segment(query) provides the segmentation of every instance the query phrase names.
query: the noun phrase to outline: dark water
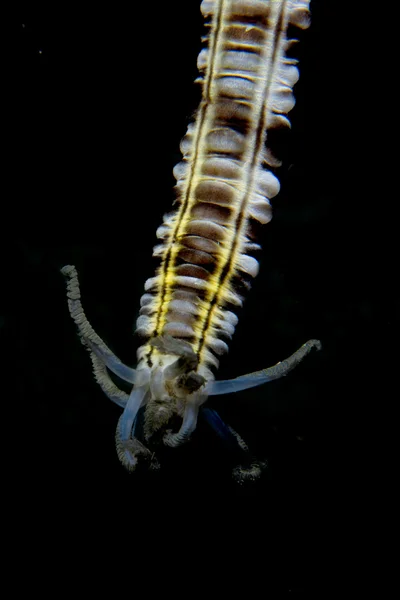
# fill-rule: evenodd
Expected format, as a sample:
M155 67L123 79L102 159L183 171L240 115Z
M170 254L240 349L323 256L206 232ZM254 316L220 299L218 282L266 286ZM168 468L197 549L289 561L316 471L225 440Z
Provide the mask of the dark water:
M324 349L311 355L287 378L247 392L214 400L212 406L240 433L257 456L268 461L268 469L256 484L240 487L232 481L230 457L204 427L199 427L190 445L165 453L160 473L129 476L118 463L113 436L120 410L104 397L92 378L90 363L68 314L61 266L75 263L80 275L83 301L87 316L99 334L124 362L134 365L137 342L132 333L145 280L153 273L152 249L158 224L173 200L172 168L179 159L178 145L200 94L193 84L202 21L196 1L123 9L73 10L37 7L10 24L5 52L6 154L3 163L6 185L2 205L3 284L1 330L6 352L5 386L11 386L4 399L13 416L2 424L11 435L5 458L13 480L11 502L21 516L26 531L76 530L76 539L94 539L101 529L133 540L155 554L177 543L177 562L189 560L183 549L205 548L202 561L197 557L192 567L195 579L211 563L222 581L235 588L235 576L249 598L260 584L298 593L313 589L333 589L332 544L348 545L352 540L351 528L336 538L344 522L351 523L361 457L374 463L369 434L362 424L366 414L374 414L377 398L367 399L372 370L367 365L376 340L390 331L393 316L378 312L380 266L377 256L379 233L371 221L371 200L357 188L361 170L356 160L357 132L348 98L349 83L354 84L349 58L352 41L344 25L339 36L335 2L314 3L312 27L302 35L299 49L301 78L294 91L298 102L291 114L292 130L278 141L283 161L280 195L274 200L274 219L262 232L261 271L246 301L229 355L221 361L220 378L227 378L272 365L290 355L309 338L320 338Z

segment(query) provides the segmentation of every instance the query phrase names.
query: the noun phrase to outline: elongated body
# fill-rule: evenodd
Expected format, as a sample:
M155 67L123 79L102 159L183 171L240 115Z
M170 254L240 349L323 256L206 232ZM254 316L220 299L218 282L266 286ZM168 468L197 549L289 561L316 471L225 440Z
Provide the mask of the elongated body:
M63 272L69 278L68 289L70 312L78 326L82 341L90 351L97 380L110 398L125 408L117 429L117 449L123 464L129 469L134 469L139 455L152 457L146 446L160 436L164 443L173 446L183 443L195 429L199 411L210 395L245 389L284 375L314 346L319 347L319 342L311 340L289 359L272 368L224 382L214 382L214 373L220 363L218 357L226 352L237 323L236 309L242 305L243 296L258 271L258 263L254 255L260 249L254 238L255 223L266 224L271 218L270 199L279 192L279 182L272 170L278 165L268 149L268 132L272 127L288 125L287 114L294 105L292 87L298 78L296 61L285 56L292 41L287 39L288 25L308 26L308 0L204 0L201 6L209 30L206 46L199 55L198 66L201 74L202 98L195 118L181 144L183 159L174 169L176 183L176 203L173 211L166 215L156 234L161 243L154 248L154 254L161 261L155 275L146 281L136 331L144 340L137 352L137 367L135 371L121 364L91 328L82 310L77 276L74 267L64 267ZM208 421L223 437L231 439L245 451L245 446L237 434L223 424L210 408L202 412ZM108 375L107 369L134 385L129 396L117 388ZM182 422L175 433L169 428L177 416ZM257 470L254 465L247 471L253 475Z

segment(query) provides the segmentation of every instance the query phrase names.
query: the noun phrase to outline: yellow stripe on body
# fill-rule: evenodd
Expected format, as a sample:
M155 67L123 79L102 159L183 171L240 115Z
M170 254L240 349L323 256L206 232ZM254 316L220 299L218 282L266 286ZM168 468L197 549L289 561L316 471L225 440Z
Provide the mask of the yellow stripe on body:
M193 326L196 339L192 345L195 352L199 354L200 364L204 361L207 348L207 338L213 326L215 313L230 293L232 277L237 270L237 258L240 249L238 243L243 237L247 224L247 207L256 184L255 173L260 164L265 137L266 106L269 96L269 88L273 79L274 71L279 65L283 50L279 45L282 31L286 34L287 1L270 1L270 11L263 50L264 59L262 62L264 66L259 78L259 83L252 106L251 129L246 133L245 148L242 160L243 181L235 182L237 193L242 195L242 199L230 207L232 211L230 226L226 227L226 235L217 258L214 271L207 280L204 300L199 303L198 317ZM190 160L189 173L182 195L183 200L176 218L176 224L169 238L165 256L160 269L162 277L156 301L157 312L156 335L160 335L167 322L166 317L176 281L175 265L180 248L179 240L186 232L192 217L191 212L196 200L193 192L201 180L201 168L206 157L206 136L213 124L213 111L217 97L215 72L219 77L225 73L218 71L218 63L221 59L224 45L228 42L223 30L230 25L229 17L230 1L220 0L210 37L210 57L203 89L203 97L195 123L193 135L193 152ZM234 42L231 46L240 47L240 43ZM279 28L279 24L286 25Z
M212 105L212 94L211 85L213 81L215 57L221 54L221 44L220 27L223 20L222 16L230 0L219 0L210 36L210 50L212 59L206 73L203 89L203 97L196 117L193 144L193 153L190 166L191 176L189 176L182 197L187 199L182 204L177 215L177 223L169 238L166 256L163 260L161 266L162 279L155 303L157 312L157 319L155 331L155 335L160 335L166 323L166 318L169 304L172 298L173 287L176 281L175 266L177 255L179 251L179 242L174 245L174 240L178 240L185 233L187 226L191 219L191 212L194 202L191 191L196 188L204 155L204 130L208 132L208 125L211 119L206 115ZM209 281L211 287L218 286L218 281Z
M218 261L215 277L217 281L206 298L209 309L207 315L202 315L197 324L202 330L194 346L195 352L200 352L199 360L200 364L204 361L207 348L207 337L213 326L213 316L231 287L231 281L236 269L236 258L239 251L238 242L243 236L247 224L246 211L249 199L254 189L255 179L255 172L260 163L260 158L265 139L265 130L259 138L257 146L255 143L257 140L256 136L261 120L265 120L266 109L269 87L273 78L274 69L280 58L279 52L277 61L275 50L278 42L277 35L277 29L280 22L284 21L283 15L287 4L284 0L280 2L271 2L271 12L268 21L269 25L265 47L265 62L264 77L260 80L265 81L262 97L265 101L254 104L254 115L252 133L247 133L247 150L244 160L243 172L247 174L247 179L244 183L243 188L244 196L236 211L236 221L241 214L242 218L239 229L234 229L226 240L229 244L229 250L225 251L226 261L222 255ZM230 268L222 282L221 278L224 270L230 261ZM254 138L253 144L248 143Z

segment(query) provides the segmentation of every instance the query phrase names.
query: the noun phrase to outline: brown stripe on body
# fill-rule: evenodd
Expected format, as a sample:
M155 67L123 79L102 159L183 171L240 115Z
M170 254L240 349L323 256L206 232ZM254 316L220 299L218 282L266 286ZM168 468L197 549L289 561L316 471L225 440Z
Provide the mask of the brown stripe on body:
M185 194L182 200L178 215L176 226L169 241L169 246L167 254L161 265L162 281L158 293L160 297L157 319L153 335L156 336L160 334L160 323L162 314L165 312L165 300L168 292L170 292L170 286L166 285L167 274L169 270L174 268L172 257L174 243L175 243L183 221L187 212L191 190L191 180L189 179ZM221 17L225 0L220 0L217 13L214 18L214 31L211 37L211 43L210 50L212 57L208 74L203 90L203 99L200 105L196 119L199 121L198 136L194 148L193 168L192 173L197 161L199 145L202 135L202 130L204 126L205 117L210 101L210 89L213 78L213 66L215 63L215 57L221 24ZM148 356L150 361L153 348L151 345Z
M255 135L255 149L253 154L246 184L246 191L241 202L241 206L236 218L235 225L235 230L238 234L233 238L228 259L222 267L220 278L220 284L215 294L209 301L209 311L204 323L197 351L200 358L204 345L207 345L207 337L212 326L214 311L215 307L220 304L224 289L228 286L232 277L236 273L235 263L235 259L240 238L240 234L247 225L248 216L246 214L246 210L255 174L255 170L260 163L260 155L265 143L267 106L266 105L269 95L269 90L271 83L271 78L266 83L263 95L264 99L260 113L257 129ZM271 66L276 62L276 52L280 40L280 36L283 30L282 25L285 4L283 4L274 28L273 39L274 40Z
M265 171L262 165L277 166L265 145L267 128L289 121L283 117L293 106L291 91L297 72L293 61L284 59L288 21L296 24L297 14L307 11L306 2L291 0L206 0L202 5L203 14L213 16L208 48L200 53L198 62L200 71L205 71L202 100L196 118L181 143L183 159L174 169L178 210L166 216L156 235L164 241L154 249L154 255L162 258L155 276L146 282L146 299L138 321L138 332L147 338L167 333L190 342L199 359L199 365L218 365L210 351L219 354L228 347L217 343L226 328L230 337L234 329L234 314L227 309L228 305L241 306L240 285L245 292L258 271L258 264L251 253L259 248L254 242L254 226L268 222L272 218L269 200L279 191L279 182L268 167ZM150 366L153 345L145 343L141 356L147 355Z
M211 287L202 290L204 299L201 306L206 307L196 321L197 332L178 328L175 335L194 338L194 350L200 355L213 323L214 307L220 304L235 270L233 265L240 232L247 221L246 209L249 192L264 138L264 104L255 116L255 94L257 90L255 78L249 75L248 80L216 65L218 58L216 48L220 47L220 58L226 48L244 50L256 56L262 55L268 33L268 22L269 8L254 26L243 26L243 22L235 23L236 14L227 14L222 19L223 3L221 1L215 27L213 53L210 58L208 76L198 117L200 121L197 138L194 143L189 174L184 191L178 197L180 208L176 225L168 241L168 249L161 267L162 279L159 292L161 296L154 335L158 335L166 331L166 325L169 321L171 290L176 287L176 276L183 275L207 281L213 276ZM187 250L185 240L193 231L193 224L202 221L202 236L217 241L218 247L214 253ZM255 151L249 152L249 145L255 146ZM186 320L183 314L179 322ZM209 180L206 171L211 171Z

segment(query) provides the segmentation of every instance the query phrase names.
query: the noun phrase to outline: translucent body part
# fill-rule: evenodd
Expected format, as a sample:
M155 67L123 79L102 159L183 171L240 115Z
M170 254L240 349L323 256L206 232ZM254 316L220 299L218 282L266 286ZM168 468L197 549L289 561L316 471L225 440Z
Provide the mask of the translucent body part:
M240 436L224 423L213 409L205 405L208 397L242 391L287 375L313 348L320 349L318 340L310 340L289 358L272 367L224 381L214 381L214 374L234 332L239 318L235 314L259 269L255 224L267 224L272 218L271 200L278 194L280 185L275 170L279 162L273 155L270 132L276 127L289 126L287 114L294 106L293 88L299 76L296 61L287 53L295 40L290 39L292 26L306 28L309 23L309 0L202 0L201 9L208 30L198 61L202 91L199 106L181 144L182 160L173 170L176 180L174 205L156 232L159 242L153 253L158 262L155 273L145 283L135 330L143 342L137 350L137 368L133 369L120 361L90 326L82 308L76 269L71 265L61 269L67 280L69 310L91 359L96 380L107 397L123 409L116 431L117 454L128 471L135 469L140 457L156 467L153 449L160 443L173 447L186 443L195 429L200 415L211 428L240 458L235 476L240 480L257 477L262 468L252 457ZM114 378L119 378L130 391L121 390Z
M195 373L197 360L188 343L167 336L155 339L152 343L159 353L160 364L152 369L133 369L120 361L94 331L86 317L81 304L79 284L75 267L69 265L61 270L67 279L68 304L71 316L76 323L81 341L89 352L96 380L108 398L124 410L117 427L116 441L118 456L129 471L135 470L139 457L147 459L153 468L159 466L153 454L143 443L151 440L154 433L163 429L162 442L172 448L187 442L196 427L199 411L202 417L230 449L241 452L244 458L235 470L235 477L240 480L255 478L262 470L262 464L252 458L246 445L237 433L224 423L215 410L204 406L208 396L221 395L245 390L287 375L313 348L321 349L319 340L310 340L288 358L274 366L229 380L216 381L212 380L207 381ZM130 394L122 390L112 381L108 370L126 383L133 384ZM136 437L135 432L139 411L144 415L143 440ZM181 418L181 426L175 433L167 427L174 414Z
M287 375L310 351L312 348L321 349L321 344L319 340L310 340L304 344L292 355L285 360L278 363L274 366L228 380L212 381L206 389L209 396L226 394L241 391L264 384Z

